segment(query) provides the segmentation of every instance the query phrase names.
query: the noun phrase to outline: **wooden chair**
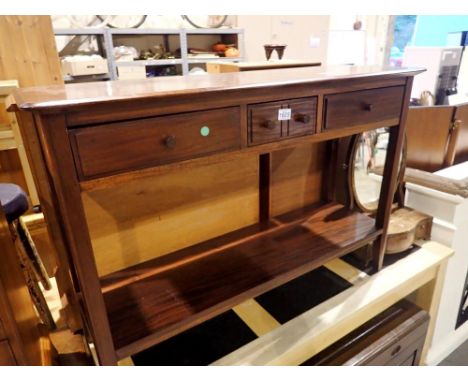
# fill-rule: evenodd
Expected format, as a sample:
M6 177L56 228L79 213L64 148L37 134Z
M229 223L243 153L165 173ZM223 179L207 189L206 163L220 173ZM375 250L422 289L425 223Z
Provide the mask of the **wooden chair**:
M468 160L468 104L454 106L440 106L413 107L408 110L406 133L407 135L407 167L429 172L433 172Z
M52 288L46 271L32 241L24 227L20 224L19 219L22 215L28 211L29 207L28 199L26 193L18 186L14 184L0 183L0 204L4 211L13 238L18 252L19 258L32 299L43 322L51 329L55 328L55 324L42 292L38 284L39 281L45 290L49 290Z
M433 172L451 165L450 160L450 155L447 150L452 130L452 122L455 110L454 106L430 106L426 107L411 107L408 112L406 129L407 139L407 159L406 166L408 167L426 171Z
M454 142L454 164L462 163L463 162L468 161L468 103L461 105L457 106L454 116L454 127L457 131L457 137L456 142Z

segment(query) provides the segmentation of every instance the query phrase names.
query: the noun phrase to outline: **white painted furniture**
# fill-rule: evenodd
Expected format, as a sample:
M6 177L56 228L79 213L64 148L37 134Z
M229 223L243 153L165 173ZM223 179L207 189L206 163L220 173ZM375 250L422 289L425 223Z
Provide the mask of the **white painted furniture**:
M465 341L468 340L468 321L455 330L457 317L459 312L461 299L468 271L468 198L452 195L414 184L407 183L406 201L405 205L433 216L434 220L431 239L453 248L456 253L449 260L439 308L436 318L433 340L426 359L427 364L436 365ZM468 162L466 162L434 173L450 179L460 180L468 177Z

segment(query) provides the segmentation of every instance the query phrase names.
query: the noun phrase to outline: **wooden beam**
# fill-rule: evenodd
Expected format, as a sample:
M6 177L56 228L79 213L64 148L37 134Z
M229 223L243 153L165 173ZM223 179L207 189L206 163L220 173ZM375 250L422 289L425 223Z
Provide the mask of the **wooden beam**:
M296 365L300 364L327 347L400 300L437 277L440 265L445 263L453 253L451 249L434 242L428 242L423 245L421 249L339 294L250 343L215 362L214 365Z
M257 336L261 336L281 326L279 322L267 311L256 301L254 299L250 299L246 301L233 308L233 310L249 327Z

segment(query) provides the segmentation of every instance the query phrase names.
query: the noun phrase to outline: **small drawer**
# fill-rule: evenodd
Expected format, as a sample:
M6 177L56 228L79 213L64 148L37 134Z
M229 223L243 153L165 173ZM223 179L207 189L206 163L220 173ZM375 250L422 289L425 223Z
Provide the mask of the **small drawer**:
M288 104L291 109L291 119L288 123L288 136L291 137L301 136L313 134L316 132L317 106L317 96L312 98L303 99L292 101Z
M283 104L280 101L275 103L270 103L254 105L248 107L248 112L249 120L248 124L249 128L249 143L254 144L260 144L278 141L282 136L282 125L284 121L278 120L278 111L283 108Z
M249 145L255 145L273 142L290 137L294 137L312 134L316 133L317 97L304 98L259 104L249 105L248 110ZM280 116L281 109L291 114Z
M425 312L421 312L421 316L425 321L408 333L396 339L394 343L390 344L386 349L381 352L366 365L382 366L383 365L397 365L402 362L412 354L421 350L427 330L429 321L428 316Z
M8 341L4 340L5 341L0 341L0 366L13 366L17 365Z
M356 125L375 124L375 127L386 127L385 124L398 124L404 95L404 86L391 87L367 90L349 92L345 93L325 96L324 100L325 104L324 130L335 129L350 127Z
M185 113L172 115L82 128L71 131L72 146L79 173L85 178L142 168L190 159L218 152L236 149L241 147L240 128L240 112L238 107L232 107L205 111Z

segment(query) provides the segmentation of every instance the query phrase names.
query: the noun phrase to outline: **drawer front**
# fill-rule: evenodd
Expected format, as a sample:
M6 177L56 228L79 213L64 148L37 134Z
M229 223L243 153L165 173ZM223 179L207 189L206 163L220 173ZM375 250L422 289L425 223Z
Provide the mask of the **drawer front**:
M324 129L337 129L366 124L376 124L376 127L385 127L377 124L380 122L384 123L391 121L392 124L397 124L399 120L403 101L404 91L404 86L397 86L393 87L349 92L335 95L328 95L324 97L325 107Z
M11 349L8 340L3 340L5 341L0 341L0 366L12 366L16 365L16 362Z
M265 103L261 104L249 105L248 112L249 145L256 145L278 141L285 138L308 135L316 133L317 97L310 97L308 98L296 99ZM280 116L280 109L290 110L290 116Z
M207 111L193 112L97 126L78 129L71 132L72 145L79 172L84 177L94 177L99 175L108 174L190 159L217 152L239 149L241 145L240 130L240 112L238 107L232 107Z
M417 352L413 353L404 360L396 365L394 366L418 366L418 365L415 360L416 360L416 353ZM388 366L393 366L391 365L385 365Z
M288 124L288 136L291 137L308 135L316 133L317 105L317 98L316 97L309 99L297 100L289 103L289 107L291 108L292 114L291 119Z
M416 359L418 358L418 354L420 351L420 349L408 349L410 350L406 351L400 353L383 366L418 366Z
M283 108L283 104L280 102L275 103L271 103L249 106L248 111L249 121L248 125L250 138L249 143L256 145L266 143L277 141L282 138L282 125L283 121L278 120L278 111Z
M413 329L410 333L398 339L369 362L365 365L383 366L384 365L397 365L405 360L412 354L416 353L421 350L422 344L424 343L425 335L427 331L428 321L418 327Z

